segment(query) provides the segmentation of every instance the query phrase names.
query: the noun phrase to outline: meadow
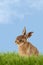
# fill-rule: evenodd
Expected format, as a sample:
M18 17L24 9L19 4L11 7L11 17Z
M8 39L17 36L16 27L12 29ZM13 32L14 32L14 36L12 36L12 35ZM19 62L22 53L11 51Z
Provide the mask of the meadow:
M6 53L0 53L0 65L43 65L43 55L35 56L27 57L23 57L19 56L19 54L12 52L14 53L8 53L10 52Z

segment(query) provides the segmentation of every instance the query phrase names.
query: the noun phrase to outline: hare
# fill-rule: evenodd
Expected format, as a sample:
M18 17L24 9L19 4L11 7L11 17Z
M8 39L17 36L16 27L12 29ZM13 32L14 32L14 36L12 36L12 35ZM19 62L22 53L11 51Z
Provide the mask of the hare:
M31 44L31 43L26 40L31 37L33 32L30 32L26 34L26 28L24 28L22 34L23 35L17 36L17 37L15 41L18 45L19 53L21 56L29 56L34 55L38 56L39 52L36 47Z

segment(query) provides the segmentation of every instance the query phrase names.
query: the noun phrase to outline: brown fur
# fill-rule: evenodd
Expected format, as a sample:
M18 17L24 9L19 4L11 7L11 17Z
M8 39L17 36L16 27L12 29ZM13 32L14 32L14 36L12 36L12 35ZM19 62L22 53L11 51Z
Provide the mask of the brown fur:
M22 56L27 56L36 55L36 57L39 53L39 52L35 46L34 46L29 42L27 42L27 38L29 38L33 32L29 32L28 34L17 36L16 41L14 41L18 44L19 54Z

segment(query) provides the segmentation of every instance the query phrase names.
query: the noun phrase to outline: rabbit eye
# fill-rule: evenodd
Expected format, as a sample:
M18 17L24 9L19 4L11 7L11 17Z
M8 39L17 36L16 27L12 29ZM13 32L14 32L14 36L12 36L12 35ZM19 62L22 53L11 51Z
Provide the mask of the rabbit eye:
M22 40L19 41L22 42Z

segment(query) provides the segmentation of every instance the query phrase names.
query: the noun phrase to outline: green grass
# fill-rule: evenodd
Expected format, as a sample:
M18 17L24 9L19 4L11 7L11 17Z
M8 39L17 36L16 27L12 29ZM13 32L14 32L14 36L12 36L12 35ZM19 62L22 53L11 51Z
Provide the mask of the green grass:
M16 53L0 53L0 65L43 65L43 55L39 55L38 57L34 56L28 57L21 57Z

